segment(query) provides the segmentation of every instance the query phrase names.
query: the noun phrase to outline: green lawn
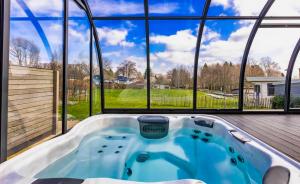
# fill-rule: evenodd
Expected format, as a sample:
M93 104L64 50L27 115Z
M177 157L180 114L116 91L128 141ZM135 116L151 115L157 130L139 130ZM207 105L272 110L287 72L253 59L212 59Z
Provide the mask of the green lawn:
M146 108L146 89L105 89L105 108ZM151 89L151 108L192 108L192 99L193 94L192 90L178 89ZM204 92L198 91L197 98L197 108L202 109L236 109L238 106L238 99L235 97L228 97L220 99L210 96ZM80 101L73 104L68 104L68 114L71 119L76 119L81 120L88 117L89 111L89 101ZM100 110L100 91L98 87L93 93L93 107L94 109L93 114L97 114Z

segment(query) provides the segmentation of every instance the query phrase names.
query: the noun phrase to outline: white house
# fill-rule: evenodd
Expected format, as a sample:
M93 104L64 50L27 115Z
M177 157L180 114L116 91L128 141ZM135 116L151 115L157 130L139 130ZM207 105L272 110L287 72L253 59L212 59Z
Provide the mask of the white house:
M251 85L252 89L253 88L250 93L245 94L249 97L256 98L270 98L274 97L275 92L275 88L274 85L279 82L283 82L285 81L285 77L246 77L246 82Z

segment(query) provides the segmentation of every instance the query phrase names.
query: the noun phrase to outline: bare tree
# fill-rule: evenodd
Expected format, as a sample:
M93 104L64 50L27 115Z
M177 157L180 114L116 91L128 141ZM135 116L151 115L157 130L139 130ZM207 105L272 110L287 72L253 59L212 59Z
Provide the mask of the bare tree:
M116 74L116 75L120 75L128 78L132 78L132 77L136 78L138 73L136 66L136 63L129 60L125 60L125 61L121 63L117 69Z
M10 55L12 59L16 61L20 66L26 66L37 67L40 59L40 51L38 47L32 42L24 38L13 38L11 41L10 51Z
M114 76L114 73L111 66L111 61L105 58L103 60L103 67L104 79L109 80L113 80Z
M280 69L279 64L276 62L272 61L270 57L262 57L260 61L260 65L262 66L267 77L276 77L281 76L281 72L279 71Z
M168 78L170 82L170 86L177 88L187 88L191 87L191 82L192 82L191 78L191 74L188 69L184 66L179 66L175 68L174 68L168 72L167 73L167 78Z

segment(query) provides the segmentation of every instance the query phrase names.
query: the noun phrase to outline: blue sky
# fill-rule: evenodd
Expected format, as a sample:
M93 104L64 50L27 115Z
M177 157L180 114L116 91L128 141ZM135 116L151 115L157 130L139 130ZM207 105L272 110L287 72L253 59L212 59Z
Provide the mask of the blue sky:
M151 66L156 73L165 73L169 70L179 65L184 65L188 67L193 67L198 28L200 21L194 20L188 21L176 20L162 21L150 20L150 54ZM125 59L131 60L137 63L138 69L143 72L146 66L146 53L145 22L142 20L113 20L111 21L96 21L97 30L99 34L103 55L107 59L111 61L114 69ZM200 57L200 65L206 62L211 63L228 61L239 63L248 37L254 22L249 20L237 21L239 20L210 20L206 22L201 46ZM269 30L259 30L257 38L254 41L250 54L251 57L258 59L265 56L270 56L274 60L280 63L282 70L286 68L289 57L299 34L299 29ZM150 16L178 16L182 15L187 16L198 16L202 14L202 10L205 3L204 0L149 0L149 12ZM89 0L90 5L95 16L144 16L144 11L143 0ZM208 15L213 16L218 16L257 15L267 0L212 0ZM69 51L70 63L75 62L88 61L89 23L85 20L71 19L69 29ZM12 13L11 30L11 38L18 37L23 37L34 42L41 50L41 60L44 62L49 62L46 50L43 43L39 36L40 34L31 23L30 21L17 21L13 19L15 17L28 17L17 2L21 0L12 0L11 15ZM62 1L58 0L45 0L38 2L31 0L24 0L24 1L36 17L61 17L62 13ZM62 20L56 20L54 21L39 21L40 24L47 37L52 50L60 50L62 46ZM270 10L269 15L282 15L282 11L287 15L300 15L300 5L294 0L278 0ZM84 13L74 3L70 3L70 16L83 17ZM284 42L286 49L281 47ZM275 39L278 45L274 44Z

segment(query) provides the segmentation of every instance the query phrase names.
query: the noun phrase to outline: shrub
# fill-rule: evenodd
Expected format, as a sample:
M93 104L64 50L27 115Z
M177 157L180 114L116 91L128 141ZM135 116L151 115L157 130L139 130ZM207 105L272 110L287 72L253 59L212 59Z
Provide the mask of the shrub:
M291 97L290 106L292 108L299 108L300 106L300 97Z
M275 96L272 100L272 108L275 109L283 109L284 107L284 96Z

